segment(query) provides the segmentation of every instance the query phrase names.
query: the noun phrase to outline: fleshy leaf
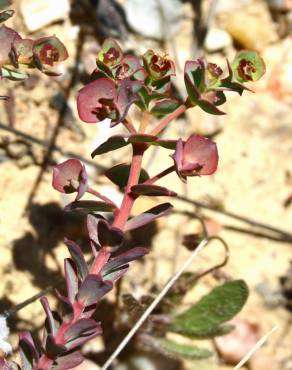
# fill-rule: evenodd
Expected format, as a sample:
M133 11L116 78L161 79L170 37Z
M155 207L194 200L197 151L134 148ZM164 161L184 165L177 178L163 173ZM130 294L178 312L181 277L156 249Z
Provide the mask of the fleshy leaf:
M66 342L66 348L71 350L81 345L91 339L99 335L101 335L102 331L100 323L97 322L92 319L80 319L72 325L69 328L64 334L64 338Z
M88 84L80 90L77 99L77 107L79 116L82 121L89 123L95 123L109 117L109 111L110 107L109 102L112 106L114 100L116 100L117 95L115 83L111 79L107 78L100 78L95 80ZM106 107L109 107L105 109L105 102L107 103Z
M64 242L67 246L72 258L76 265L78 270L78 274L79 274L81 280L84 280L86 276L87 276L89 271L88 268L86 261L85 261L83 253L81 249L75 242L65 238Z
M126 164L119 164L107 170L106 169L105 175L107 178L122 189L123 188L127 185L128 180L131 166ZM149 176L145 170L141 169L139 180L139 182L143 182L149 179Z
M28 78L29 76L24 72L19 71L11 69L6 67L2 67L1 70L1 76L8 79L12 81L22 81Z
M226 283L212 290L209 294L205 296L196 304L186 311L174 318L174 322L170 330L184 335L196 338L208 337L208 334L213 333L219 328L221 324L232 319L243 307L248 297L248 288L246 284L243 280L234 280Z
M103 154L109 152L123 147L129 144L128 142L123 136L119 135L114 135L109 138L108 138L106 142L103 143L97 148L92 152L91 157L93 158L97 155Z
M135 247L137 248L133 248L126 252L121 254L116 257L113 258L103 267L102 272L102 276L105 277L109 274L122 268L126 266L129 262L133 261L142 257L149 252L148 249L140 247Z
M200 348L193 346L177 343L173 341L165 339L160 339L162 340L159 340L158 344L165 352L171 356L172 354L176 357L190 359L204 359L209 357L213 355L213 352L210 351L206 349Z
M76 367L82 363L84 359L81 353L82 352L76 351L64 355L57 358L54 363L54 370L67 370L72 369Z
M14 30L4 25L3 24L0 28L0 42L1 46L0 55L0 66L2 66L5 64L11 64L11 61L9 56L13 45L16 39L21 39L21 36Z
M251 81L256 81L260 79L264 75L265 71L265 64L258 52L249 50L242 50L237 53L233 62L231 66L233 73L235 79L241 83Z
M78 280L77 273L73 264L73 261L67 258L64 262L65 272L66 284L67 290L67 294L69 301L73 304L76 295L78 291Z
M49 333L55 336L57 332L57 326L56 326L52 311L51 311L48 300L46 297L42 297L40 300L41 303L46 314L48 324L49 328Z
M32 337L30 333L26 331L24 331L19 333L19 346L21 361L22 366L23 370L31 370L33 366L34 362L37 358L38 357L37 353ZM6 369L6 367L3 368Z
M131 189L131 193L136 194L134 195L154 196L175 196L178 194L168 189L167 188L155 185L139 184L138 185L132 186Z
M67 349L64 345L56 343L56 341L53 335L49 334L46 339L45 347L46 353L49 357L55 357L59 356L63 354L67 351Z
M77 300L81 303L86 307L90 306L97 303L102 297L112 289L113 285L111 282L107 281L103 281L99 276L89 274L85 279L81 285L79 291L77 295Z
M111 212L116 208L113 204L100 201L82 200L84 201L75 201L68 204L64 209L66 211L82 211L86 213L93 212Z
M10 18L14 15L14 11L12 10L7 10L0 13L0 23L4 22Z
M135 217L134 217L127 222L125 226L125 231L128 231L136 229L149 223L160 217L161 217L167 214L172 210L173 206L169 203L164 203L150 209Z
M123 241L124 236L123 232L119 229L115 227L113 227L105 220L100 219L97 225L97 234L99 243L101 246L114 247L120 246Z
M84 166L79 160L75 159L69 159L62 163L61 163L54 167L53 171L53 175L52 186L58 191L64 193L70 193L77 192L76 200L79 200L85 193L87 189L87 174Z
M159 118L171 113L180 106L180 102L179 101L174 99L169 98L167 99L160 100L155 102L154 105L150 111L150 114L154 115L155 117L159 117Z

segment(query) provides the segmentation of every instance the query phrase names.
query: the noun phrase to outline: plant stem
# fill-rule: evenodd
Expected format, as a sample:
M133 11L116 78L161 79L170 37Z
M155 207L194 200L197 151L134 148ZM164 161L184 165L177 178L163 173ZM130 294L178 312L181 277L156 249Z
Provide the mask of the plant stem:
M137 198L131 194L131 186L138 184L141 168L143 154L146 149L144 145L134 144L133 147L133 156L127 186L124 195L122 203L120 209L117 213L113 222L112 226L119 228L122 230L129 216L135 200Z
M148 112L143 112L141 121L140 126L138 130L138 132L142 134L145 133L145 132L150 120L150 116Z
M137 134L137 131L132 123L129 118L126 118L123 123L124 123L125 126L131 134Z
M107 197L103 195L97 191L89 187L87 188L87 192L93 195L106 202L107 203L109 203L113 205L118 208L116 204Z
M185 112L187 108L186 105L182 105L179 107L174 111L163 119L150 133L150 135L152 135L156 136L173 120L178 117Z
M173 165L168 168L162 171L153 177L149 179L144 182L143 181L143 185L149 185L153 184L160 179L169 174L175 171L175 165Z

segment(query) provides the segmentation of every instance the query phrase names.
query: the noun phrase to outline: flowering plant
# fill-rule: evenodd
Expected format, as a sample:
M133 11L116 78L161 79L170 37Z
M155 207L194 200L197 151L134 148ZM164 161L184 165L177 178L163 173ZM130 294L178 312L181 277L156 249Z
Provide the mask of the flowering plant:
M168 124L189 109L197 106L209 114L221 115L225 113L218 108L226 101L226 92L233 91L241 95L247 88L243 83L257 80L263 75L265 68L262 59L256 52L244 50L238 53L232 63L227 62L227 74L218 66L203 58L186 62L184 73L187 96L184 101L177 99L172 92L171 83L175 73L174 63L167 57L148 49L141 57L124 54L114 39L106 39L96 59L96 68L92 74L92 81L78 92L77 105L80 120L92 124L110 117L112 126L120 125L127 132L111 136L92 152L93 158L129 145L132 149L131 164L120 164L106 170L105 176L123 191L121 206L91 187L85 167L79 160L69 159L53 168L53 188L62 193L76 193L75 199L65 207L66 211L82 211L87 213L87 227L92 256L87 262L80 247L72 240L64 239L71 257L64 260L66 294L56 291L61 308L58 312L52 311L46 297L40 299L47 317L41 345L37 346L29 332L21 332L20 340L21 370L67 370L75 367L84 360L79 348L89 340L102 334L102 325L92 317L100 300L128 270L131 262L143 257L148 253L148 248L134 247L120 253L121 247L125 247L127 233L169 213L173 207L169 202L160 204L132 218L131 211L134 203L140 196L176 196L176 192L156 184L160 179L173 172L185 183L190 176L210 176L217 170L218 154L216 143L209 139L193 133L188 139L165 140L158 137ZM188 310L174 316L165 329L193 337L210 337L228 332L231 328L221 327L222 323L231 319L242 307L246 300L248 293L245 283L241 281L232 281L216 289ZM33 41L24 39L4 26L0 30L0 37L5 34L5 51L1 54L2 76L6 73L8 63L18 68L18 62L48 72L45 66L50 66L56 61L63 60L68 56L56 37ZM152 146L158 146L171 152L174 164L151 177L142 167L143 154ZM199 355L195 350L167 341L159 341L165 351L192 357L206 357L206 353ZM144 114L140 126L136 127L131 121L128 114L134 104ZM8 370L19 369L18 365L2 358L0 364ZM150 127L150 116L162 120ZM87 193L95 196L98 200L84 199Z

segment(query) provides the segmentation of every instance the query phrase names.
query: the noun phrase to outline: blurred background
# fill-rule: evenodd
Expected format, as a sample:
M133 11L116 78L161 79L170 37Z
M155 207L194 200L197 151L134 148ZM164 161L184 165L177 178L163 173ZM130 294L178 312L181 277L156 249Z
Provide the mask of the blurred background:
M199 361L171 360L161 354L150 353L133 344L116 365L116 370L195 369L230 369L247 349L247 343L252 343L276 325L277 329L245 369L258 370L292 370L291 330L292 292L292 64L292 0L114 0L14 0L16 14L7 24L24 36L40 37L56 34L68 48L69 58L57 67L62 77L49 78L33 70L29 79L22 83L1 81L0 94L10 96L10 102L0 104L0 273L0 313L44 289L62 284L63 259L68 255L62 241L65 236L78 242L89 252L83 215L64 214L62 209L70 198L60 196L51 186L52 166L69 157L77 157L86 163L92 181L99 190L116 199L122 196L102 175L104 168L126 161L131 153L127 147L91 160L90 153L113 132L120 132L119 126L110 131L108 121L94 126L80 122L76 112L76 92L86 83L95 67L95 58L102 42L107 36L117 38L125 52L143 53L150 47L175 60L177 75L174 86L180 96L185 97L182 73L185 61L205 55L209 61L225 66L227 57L232 60L237 50L245 48L259 51L266 62L267 72L262 80L250 86L255 93L246 93L241 97L231 94L223 108L227 116L211 116L194 107L164 131L164 138L186 137L195 132L212 138L217 142L220 158L218 171L212 177L192 178L185 187L173 174L160 183L180 194L181 199L171 200L177 211L147 228L128 237L130 245L151 246L151 252L142 263L136 262L124 279L121 289L138 299L144 295L157 292L188 256L202 230L198 217L203 220L210 234L222 237L229 246L230 257L227 265L199 280L182 302L183 307L196 301L213 287L226 280L244 278L252 293L238 320L239 329L228 339L216 342L205 341L204 346L215 350L215 355L209 359ZM13 316L10 321L13 345L17 345L17 331L26 329L36 333L43 324L44 316L40 303L36 301ZM105 340L94 340L84 349L90 361L79 369L95 370L103 362L119 341L113 332L107 332ZM190 269L197 274L217 264L225 258L220 243L213 242ZM143 167L153 175L171 161L166 151L153 149L146 158ZM101 304L99 315L104 327L110 322L115 293ZM138 201L132 213L137 214L157 204L158 199L145 197ZM140 117L133 111L132 118L136 122Z

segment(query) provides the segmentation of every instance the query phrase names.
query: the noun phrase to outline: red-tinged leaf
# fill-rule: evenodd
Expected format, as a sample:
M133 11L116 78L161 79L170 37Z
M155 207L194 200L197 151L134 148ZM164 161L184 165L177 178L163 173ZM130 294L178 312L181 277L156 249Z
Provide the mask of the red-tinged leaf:
M67 246L71 256L77 268L80 279L83 281L88 274L89 270L86 262L84 258L84 255L80 247L73 241L66 238L65 239L64 241Z
M67 289L67 294L69 301L73 304L76 295L78 291L78 277L73 264L73 261L67 258L64 262L65 272L66 285Z
M150 111L150 114L154 115L156 117L160 118L166 115L171 113L179 107L181 103L176 99L168 98L167 98L155 102L154 105Z
M86 213L93 212L112 212L116 208L113 204L100 201L97 201L85 200L83 201L75 201L68 204L64 209L66 211L81 211Z
M124 120L128 112L130 107L134 102L138 101L138 92L141 88L143 84L139 81L134 81L129 78L126 78L121 81L116 101L115 100L115 105L119 113L119 114L117 118L112 120L112 124L111 125L112 127Z
M46 297L42 297L40 300L41 303L46 314L49 329L49 333L53 335L54 336L56 335L58 327L57 326L54 319L53 314L50 307L48 300Z
M136 229L149 223L154 221L154 220L167 214L172 210L173 206L169 203L164 203L150 209L147 211L135 217L134 217L127 222L125 226L125 231L128 231Z
M102 272L102 276L106 278L107 275L115 271L125 268L129 262L136 260L142 257L148 253L149 253L148 249L140 247L135 247L137 248L133 248L126 252L121 254L116 257L113 258L103 267Z
M45 351L47 356L50 357L54 358L59 356L67 352L67 348L64 345L57 343L53 335L49 334L46 339L45 346Z
M83 344L89 340L97 336L102 334L101 324L91 319L80 319L70 326L68 330L64 334L64 338L66 342L66 349L71 350Z
M54 363L54 370L67 370L72 369L76 367L82 363L84 359L81 353L82 352L76 351L64 355L57 358Z
M50 67L54 65L54 63L63 61L68 58L68 53L66 48L62 42L55 36L50 36L48 37L40 38L34 42L33 53L39 58L40 62L44 65L50 66Z
M54 167L53 171L53 175L52 186L58 191L64 193L70 193L77 192L76 200L79 200L85 193L87 189L87 183L88 177L84 166L79 160L75 159L69 159L64 162Z
M139 184L131 187L131 192L135 195L154 196L175 196L178 194L168 189L167 188L155 185Z
M99 300L112 289L113 285L110 281L103 281L99 276L95 275L89 274L85 279L81 285L78 292L77 296L77 300L85 307L87 307L98 303Z
M61 295L59 291L56 289L55 288L55 292L61 305L62 311L62 319L70 321L73 317L73 310L74 312L73 306L69 300L69 299Z
M108 117L108 113L109 105L106 109L103 102L112 102L116 100L117 96L115 83L111 79L102 77L88 84L80 90L77 99L77 107L79 116L82 121L89 123L95 123L100 121Z
M119 229L115 227L113 227L105 220L100 219L98 223L97 224L97 233L98 241L101 246L110 247L118 247L122 244L124 237L124 236L123 232Z
M22 367L24 370L28 369L32 369L32 367L35 361L38 357L38 354L35 347L31 334L27 331L24 331L19 333L19 349ZM5 367L4 367L4 370L9 369ZM2 367L0 367L1 369L2 370Z
M90 240L94 242L95 248L96 246L100 247L98 238L97 227L98 223L100 219L105 220L105 218L100 215L87 214L87 228Z
M207 175L211 175L216 171L218 163L218 153L216 144L211 140L202 136L198 135L191 135L185 143L181 140L178 140L176 149L174 154L172 157L175 163L177 173L182 180L185 181L186 177L190 176Z
M146 77L146 73L143 68L140 62L139 58L133 55L126 55L120 63L115 67L113 71L112 71L115 78L116 79L120 80L131 77L135 80L142 81L144 81Z
M106 169L105 175L107 178L122 189L123 188L127 185L128 180L131 166L126 164L119 164L107 170ZM142 169L140 173L139 182L143 182L149 179L149 176L146 171Z
M92 274L98 275L101 271L104 266L105 266L109 259L111 254L106 248L101 248L97 255L95 257L90 270Z
M5 64L11 64L11 60L10 59L9 54L15 41L19 39L21 39L21 37L17 32L12 29L7 27L3 24L0 28L0 42L1 46L0 51L0 66L2 66Z
M113 284L117 281L128 271L129 267L129 266L127 263L126 265L115 271L113 271L109 273L103 277L105 281L109 281L113 283Z

